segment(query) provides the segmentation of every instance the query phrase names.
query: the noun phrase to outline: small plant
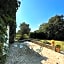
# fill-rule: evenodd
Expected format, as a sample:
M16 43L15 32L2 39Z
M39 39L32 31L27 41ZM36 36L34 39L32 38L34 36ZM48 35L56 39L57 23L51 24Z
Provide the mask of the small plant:
M60 51L61 46L60 45L56 45L55 47L55 51L57 52L61 52Z

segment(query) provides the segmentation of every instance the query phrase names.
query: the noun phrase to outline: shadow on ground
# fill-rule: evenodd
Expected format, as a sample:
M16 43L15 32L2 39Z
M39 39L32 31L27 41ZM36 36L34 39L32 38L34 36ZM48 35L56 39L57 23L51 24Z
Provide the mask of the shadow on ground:
M18 43L20 44L15 43L11 45L7 59L6 63L4 64L42 64L41 61L46 61L48 58L43 55L44 56L42 56L36 52L34 51L24 44ZM22 45L21 49L20 46L20 45ZM16 45L18 46L15 46Z

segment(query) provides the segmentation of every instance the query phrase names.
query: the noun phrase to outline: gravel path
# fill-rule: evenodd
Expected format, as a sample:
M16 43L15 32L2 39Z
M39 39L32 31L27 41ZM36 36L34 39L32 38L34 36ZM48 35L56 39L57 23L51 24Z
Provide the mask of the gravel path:
M38 52L43 58L43 54L46 58L47 56L46 62L45 60L43 61L42 59L41 63L44 64L64 64L64 55L54 51L45 47L41 48L43 47L39 45L32 42L28 44L30 44L29 48L30 47L31 48L36 52Z
M37 52L36 54L32 49L29 49L28 45L27 47L25 42L25 44L21 43L15 43L11 45L10 48L8 55L7 60L5 64L41 64L42 59L43 60L46 60L48 58L40 56Z

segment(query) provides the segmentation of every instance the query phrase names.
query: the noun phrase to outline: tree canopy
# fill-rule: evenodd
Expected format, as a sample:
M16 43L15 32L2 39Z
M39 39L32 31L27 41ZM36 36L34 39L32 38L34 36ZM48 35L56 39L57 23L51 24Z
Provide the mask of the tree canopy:
M64 36L64 19L63 15L59 15L61 16L57 15L55 16L50 19L49 20L48 25L49 23L49 26L47 30L48 36L50 38L58 39L59 40L63 40L64 38L63 34Z
M23 34L21 35L25 34L29 34L29 31L30 33L30 38L34 38L43 39L51 39L60 40L64 40L64 35L63 37L64 33L64 16L62 15L56 15L52 17L48 20L48 23L41 24L39 28L40 29L33 32L31 32L30 31L29 24L26 24L24 21L21 25L20 23L20 28L19 33Z
M22 35L25 34L29 34L30 31L29 24L26 24L24 21L21 25L20 23L20 31Z
M64 35L63 37L64 33L64 16L62 15L57 15L52 17L51 17L48 22L48 23L41 24L39 28L38 32L42 32L46 34L47 35L46 38L49 39L64 40ZM37 31L36 30L36 32L37 32Z
M24 22L22 23L21 23L19 27L20 27L20 31L19 29L18 32L17 31L16 36L17 40L20 40L29 38L30 28L29 29L29 24L27 24Z

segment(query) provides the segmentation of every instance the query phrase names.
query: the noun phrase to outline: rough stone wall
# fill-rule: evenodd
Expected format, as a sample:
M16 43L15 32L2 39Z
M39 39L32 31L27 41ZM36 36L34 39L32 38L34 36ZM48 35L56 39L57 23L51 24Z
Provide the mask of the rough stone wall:
M50 49L46 48L34 43L30 43L29 47L34 50L34 51L38 53L42 56L44 56L48 58L46 61L43 61L42 59L41 63L44 64L64 64L64 55L56 52Z

